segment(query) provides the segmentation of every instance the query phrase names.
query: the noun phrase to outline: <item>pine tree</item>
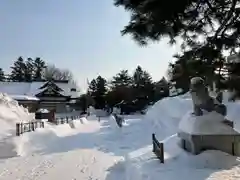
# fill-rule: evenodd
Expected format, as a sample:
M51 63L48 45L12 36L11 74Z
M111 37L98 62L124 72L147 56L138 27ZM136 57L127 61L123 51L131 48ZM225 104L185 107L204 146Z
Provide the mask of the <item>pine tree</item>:
M215 67L216 62L223 61L226 52L229 54L239 52L240 42L240 12L239 1L235 0L223 0L219 1L215 0L206 0L202 1L190 0L182 0L180 4L178 0L114 0L116 6L122 6L130 15L130 19L128 23L122 31L122 35L131 35L135 41L141 45L147 45L152 41L160 41L167 37L171 45L174 45L180 38L181 42L181 49L178 56L176 58L178 62L176 66L181 66L182 72L181 76L178 76L178 81L184 89L188 89L191 72L188 61L202 61L205 65L204 72L200 72L200 76L205 76L206 81L211 88L213 81L219 81L220 77L218 73L217 80L215 75L216 65Z
M25 81L30 82L33 80L34 67L32 58L28 58L26 62L25 63L25 68L24 72L25 76Z
M22 57L19 57L14 63L14 64L11 68L12 70L10 75L10 79L14 81L23 82L26 80L25 77L26 65Z
M76 105L77 106L85 113L87 113L87 109L89 106L93 106L94 105L94 101L91 96L87 93L86 94L82 94L77 100Z
M96 79L94 79L89 83L88 88L88 93L93 97L97 96L96 95L97 89L97 84Z
M123 101L125 102L129 102L133 100L132 91L132 77L128 74L128 70L123 70L121 71L113 77L113 79L111 82L110 87L111 85L111 90L108 92L107 97L107 101L109 106L111 107Z
M139 66L138 66L135 71L133 75L133 85L134 89L135 99L139 101L139 108L143 108L146 105L151 101L153 101L154 97L154 86L151 75L146 71L144 70Z
M132 78L131 77L128 73L128 70L122 70L115 76L114 76L112 81L111 82L111 86L112 84L113 88L120 87L127 87L131 86L132 82Z
M100 76L96 77L98 78L92 80L89 85L89 92L90 94L93 98L95 102L95 108L97 108L101 109L105 108L106 102L107 85L107 83L105 79Z
M42 80L43 76L44 69L46 68L46 64L45 61L41 60L40 56L39 58L38 56L33 62L34 73L33 74L33 80L38 81L38 80Z
M6 77L5 79L5 75L4 72L2 68L0 68L0 81L5 81Z
M139 66L138 65L133 75L133 80L135 88L136 87L140 87L142 85L141 80L142 82L143 71L141 67Z

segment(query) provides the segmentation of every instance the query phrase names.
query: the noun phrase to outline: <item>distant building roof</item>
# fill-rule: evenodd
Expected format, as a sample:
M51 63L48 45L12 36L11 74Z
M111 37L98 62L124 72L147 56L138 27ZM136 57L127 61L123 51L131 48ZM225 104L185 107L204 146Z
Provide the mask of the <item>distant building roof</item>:
M20 100L35 101L39 101L39 98L38 98L34 96L20 95L8 95L15 100Z
M30 96L34 96L39 93L43 91L43 89L39 89L46 83L46 81L44 82L0 82L0 92L5 93L6 93L9 95L21 95ZM68 83L64 82L56 82L55 84L64 91L60 93L65 96L69 96L72 98L76 98L80 96L80 92L78 91L71 91L72 88L76 88L77 89L76 85L73 84L69 82Z

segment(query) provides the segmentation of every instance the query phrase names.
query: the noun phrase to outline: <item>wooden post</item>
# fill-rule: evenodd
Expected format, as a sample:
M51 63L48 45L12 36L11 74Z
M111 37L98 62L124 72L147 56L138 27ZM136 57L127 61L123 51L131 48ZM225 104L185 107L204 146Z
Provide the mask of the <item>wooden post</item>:
M160 160L161 163L164 163L164 145L163 143L159 143L155 136L155 134L152 134L152 140L153 146L153 150L152 150Z
M162 143L158 144L160 145L160 162L163 163L164 163L164 144Z
M35 127L33 126L35 125L34 122L31 122L32 127L32 131L35 131Z
M16 136L20 136L20 123L16 123Z
M155 137L155 134L152 134L152 140L153 148L152 152L155 152L155 148L156 150L154 141Z
M24 129L23 128L23 123L20 123L20 132L19 130L20 134L23 134Z
M42 128L44 128L44 122L43 121L41 122Z
M66 119L66 123L69 123L69 120L67 116Z

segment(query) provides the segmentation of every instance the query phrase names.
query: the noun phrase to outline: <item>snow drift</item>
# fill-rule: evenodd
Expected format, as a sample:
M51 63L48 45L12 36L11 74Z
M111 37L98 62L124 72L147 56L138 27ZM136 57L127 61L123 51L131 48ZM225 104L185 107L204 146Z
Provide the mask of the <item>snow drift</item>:
M5 94L0 93L0 158L7 158L17 156L16 147L19 142L14 138L16 133L16 123L19 122L26 122L31 120L34 118L33 115L28 112L28 110L18 104L17 101L13 100L12 98Z
M156 133L158 139L164 142L164 148L165 164L160 164L159 160L156 160L156 156L152 153L152 145L147 146L132 152L126 155L126 179L128 180L132 179L147 180L164 179L168 180L183 179L210 179L213 177L217 177L217 179L224 179L226 171L230 178L234 177L236 169L235 167L240 164L238 158L219 151L206 151L197 156L191 155L182 150L179 145L179 139L176 135L181 119L185 118L189 119L192 109L192 101L189 93L176 97L166 98L157 102L149 109L145 116L145 120L152 124L152 133ZM240 130L240 122L239 118L240 104L239 102L228 102L226 97L223 102L227 107L227 119L234 121L235 130ZM225 172L216 172L223 168ZM224 97L227 96L225 92Z
M30 114L27 109L22 106L19 105L18 102L9 97L8 95L0 93L0 139L3 138L5 138L7 136L15 135L15 131L16 123L19 122L26 122L31 120L34 118L33 114Z
M180 121L180 120L186 113L191 111L192 105L191 99L190 99L188 94L187 94L177 97L172 97L165 98L157 102L151 107L148 110L145 116L146 121L147 121L152 124L152 126L158 129L161 133L164 138L173 134L177 132L178 125Z

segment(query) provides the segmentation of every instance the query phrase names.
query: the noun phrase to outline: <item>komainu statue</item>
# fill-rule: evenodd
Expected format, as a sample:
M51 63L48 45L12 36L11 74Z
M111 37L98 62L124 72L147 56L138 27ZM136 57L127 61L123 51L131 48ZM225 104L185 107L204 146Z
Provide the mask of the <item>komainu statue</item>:
M215 111L225 116L227 112L226 106L223 104L222 103L222 93L220 93L214 98L209 95L208 89L204 81L201 77L195 77L191 79L190 86L190 91L192 98L194 110L194 114L197 116L201 116L203 115L203 111L212 112L210 111Z

